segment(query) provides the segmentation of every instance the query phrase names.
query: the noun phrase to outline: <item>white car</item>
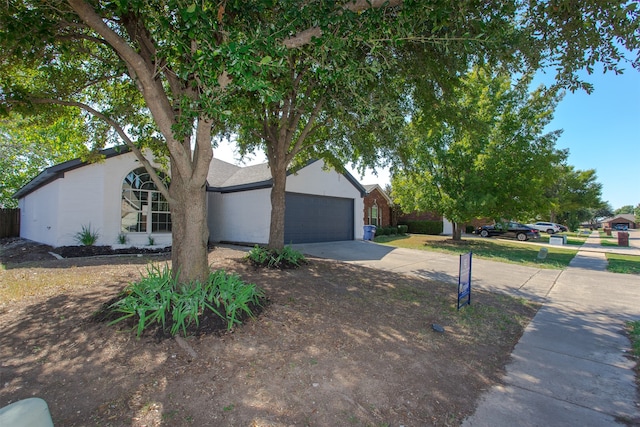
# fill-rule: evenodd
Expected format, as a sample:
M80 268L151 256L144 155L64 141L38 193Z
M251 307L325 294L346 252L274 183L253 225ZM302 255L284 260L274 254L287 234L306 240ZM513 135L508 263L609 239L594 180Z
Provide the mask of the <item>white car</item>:
M561 229L558 224L550 222L535 222L537 223L529 224L525 224L528 226L547 233L552 234L557 233L561 231Z

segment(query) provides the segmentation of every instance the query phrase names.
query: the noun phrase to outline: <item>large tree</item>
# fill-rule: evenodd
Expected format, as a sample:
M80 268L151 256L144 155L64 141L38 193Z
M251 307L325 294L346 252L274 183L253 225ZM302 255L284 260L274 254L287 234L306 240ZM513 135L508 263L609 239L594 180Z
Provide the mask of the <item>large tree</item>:
M634 214L634 209L633 205L625 205L615 210L614 213L615 215L622 214Z
M592 218L593 214L605 208L607 204L601 200L602 190L602 184L597 181L596 171L592 169L586 170L577 170L572 165L561 164L556 166L555 177L544 193L550 206L548 211L543 210L538 213L537 217L549 217L550 221L555 222L567 223L573 228L581 222Z
M5 109L54 103L84 110L103 120L131 148L170 202L173 224L173 264L182 281L201 280L208 274L205 182L213 152L212 135L226 128L234 97L247 92L275 100L284 98L281 89L264 75L269 68L282 66L290 50L302 50L311 44L330 59L351 52L345 46L357 44L380 48L385 44L422 43L430 46L441 42L452 58L469 57L502 59L520 70L552 63L558 70L558 80L568 85L579 85L574 72L602 60L610 69L616 69L620 59L619 44L635 50L639 44L636 4L590 0L575 4L569 1L495 2L454 1L437 3L394 0L317 1L269 0L229 1L202 3L179 0L7 0L0 10L0 77L2 81L0 99ZM170 159L171 186L167 189L138 149L147 142L162 143ZM47 75L47 85L39 85L36 91L13 77L23 68L35 68ZM374 37L360 36L363 27L379 29ZM145 112L154 119L152 125L145 124L142 116ZM468 33L456 31L463 26L475 30ZM455 46L445 43L454 40L466 41ZM360 65L365 68L371 66L366 60Z
M402 166L394 174L392 180L392 197L405 211L430 210L439 212L454 223L454 239L460 239L461 227L457 226L476 218L485 217L513 219L538 209L546 202L543 192L552 176L554 166L563 159L563 153L554 148L558 132L545 133L544 128L550 122L557 100L555 93L542 87L530 94L526 81L513 85L511 76L478 69L468 74L461 86L449 94L449 100L443 101L453 113L450 120L444 122L437 110L421 111L415 115L411 124L412 139L404 149Z
M397 132L403 125L405 108L402 84L392 73L384 73L378 59L366 51L352 52L339 61L335 58L330 61L323 61L320 55L312 56L314 47L309 47L303 52L291 52L286 60L287 67L279 72L271 69L270 78L274 86L281 87L282 96L275 99L249 95L241 98L232 120L236 123L238 140L243 151L261 149L266 153L273 181L271 192L271 221L268 247L280 250L284 245L285 192L287 173L313 159L323 159L327 165L341 171L345 162L350 161L366 165L375 164L383 148L393 145L396 140ZM362 69L362 61L376 62L378 66ZM329 72L327 68L335 68L335 72Z
M89 2L84 0L59 0L21 1L10 1L0 13L3 54L0 69L4 109L20 109L24 113L40 105L57 104L81 109L104 121L136 155L170 203L173 230L172 271L183 281L204 280L208 274L205 182L213 154L212 135L223 130L231 99L242 91L277 97L277 89L261 76L265 69L279 66L278 58L283 50L299 49L317 39L346 37L355 30L352 26L369 18L368 10L398 7L399 1L354 2L344 5L308 5L298 2L273 2L269 1L223 2L211 5L170 0L166 2L144 1ZM165 153L170 157L171 183L168 189L143 155L141 148L160 139L164 142ZM46 84L25 83L23 73L31 68L45 74ZM143 122L144 111L153 119L153 125Z

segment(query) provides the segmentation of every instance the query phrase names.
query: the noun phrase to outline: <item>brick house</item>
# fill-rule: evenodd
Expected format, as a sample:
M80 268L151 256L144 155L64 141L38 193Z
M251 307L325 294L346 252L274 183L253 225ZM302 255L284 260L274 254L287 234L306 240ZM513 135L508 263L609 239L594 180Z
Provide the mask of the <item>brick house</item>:
M377 184L370 185L364 185L366 192L364 199L364 225L374 225L378 227L388 227L393 224L392 215L392 201L383 189Z
M626 225L630 229L636 229L635 215L631 214L620 214L611 218L604 219L600 222L604 228L613 228L617 225Z

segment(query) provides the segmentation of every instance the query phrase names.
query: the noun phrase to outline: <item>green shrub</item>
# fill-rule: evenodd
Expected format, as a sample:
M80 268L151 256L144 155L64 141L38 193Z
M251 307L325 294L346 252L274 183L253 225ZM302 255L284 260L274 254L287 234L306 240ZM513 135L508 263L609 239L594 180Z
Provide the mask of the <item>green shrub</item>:
M398 229L397 227L393 227L389 226L391 227L380 227L376 228L375 236L393 235L397 235L398 233Z
M408 226L403 224L399 224L397 227L398 231L399 234L403 235L407 233L408 231Z
M270 268L277 268L281 269L288 268L294 268L298 267L303 263L307 262L303 254L295 250L288 246L286 246L281 250L274 250L256 245L246 256L252 263L258 266Z
M466 225L465 229L465 233L470 234L472 234L474 232L475 228L473 225Z
M97 231L91 230L91 226L90 224L87 226L82 225L81 231L75 234L75 240L79 243L86 246L91 246L95 244L99 237L99 233Z
M440 235L443 231L443 221L428 221L407 221L408 231L410 233L417 234Z
M246 284L236 274L226 274L224 270L212 272L205 284L198 282L189 284L179 285L173 277L170 269L165 265L162 270L156 266L147 267L147 273L140 281L132 283L124 290L124 297L110 306L108 310L122 315L109 323L114 324L130 318L137 318L136 333L139 337L144 330L153 324L160 324L165 332L170 319L171 326L169 331L172 336L181 331L186 335L188 327L194 323L199 326L199 318L207 308L226 321L229 330L235 325L240 323L239 316L243 313L253 316L251 306L259 306L265 293L253 284Z

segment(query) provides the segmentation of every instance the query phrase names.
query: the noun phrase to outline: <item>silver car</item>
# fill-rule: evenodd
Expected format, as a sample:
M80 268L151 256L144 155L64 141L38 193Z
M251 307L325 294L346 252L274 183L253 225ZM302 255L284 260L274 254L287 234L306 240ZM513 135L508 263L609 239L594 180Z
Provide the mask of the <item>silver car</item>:
M540 221L533 224L527 224L527 226L534 228L540 231L547 232L545 233L552 234L557 233L561 231L561 229L559 225L555 223L549 222L544 222Z

